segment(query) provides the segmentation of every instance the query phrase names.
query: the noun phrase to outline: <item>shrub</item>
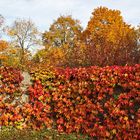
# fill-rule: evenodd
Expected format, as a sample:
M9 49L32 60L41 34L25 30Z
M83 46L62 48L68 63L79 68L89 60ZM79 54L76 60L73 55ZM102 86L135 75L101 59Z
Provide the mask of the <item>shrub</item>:
M0 67L0 126L4 126L13 125L15 126L21 119L22 121L22 117L20 113L21 109L20 104L20 97L22 96L22 92L20 88L21 80L22 82L23 78L21 75L20 71L16 69L14 69L10 67L2 67L4 66Z
M136 65L134 66L123 66L125 67L117 66L105 67L103 68L97 67L66 69L56 69L48 70L50 69L43 70L43 69L33 72L32 75L34 80L34 84L29 90L30 101L33 105L36 110L36 114L41 115L38 117L41 117L42 110L46 110L46 115L53 123L53 127L55 127L61 132L65 132L69 133L74 132L88 134L94 138L107 139L115 139L113 138L122 139L137 139L138 137L140 120L139 119L139 112L140 114L139 104L138 104L140 100L139 96L140 90L140 65ZM44 118L44 124L46 121ZM43 119L41 123L43 124Z

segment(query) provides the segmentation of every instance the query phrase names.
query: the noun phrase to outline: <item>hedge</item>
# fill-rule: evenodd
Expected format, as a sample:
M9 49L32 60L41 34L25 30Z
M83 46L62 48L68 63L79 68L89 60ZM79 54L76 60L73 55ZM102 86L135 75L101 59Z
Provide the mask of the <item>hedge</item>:
M0 102L1 115L0 116L0 125L14 125L19 127L17 128L24 128L31 127L35 129L50 128L54 128L61 132L71 133L74 132L79 133L86 134L95 139L115 139L119 140L123 139L130 140L135 139L139 139L140 125L140 104L139 106L140 98L140 65L138 64L134 66L108 66L103 68L94 66L87 68L74 68L72 69L68 68L64 69L58 68L44 68L35 70L31 72L32 80L33 84L28 89L29 102L17 107L13 113L11 105L8 109L4 108L8 105ZM1 78L2 84L4 79ZM1 91L2 95L5 92ZM15 82L17 86L17 82Z

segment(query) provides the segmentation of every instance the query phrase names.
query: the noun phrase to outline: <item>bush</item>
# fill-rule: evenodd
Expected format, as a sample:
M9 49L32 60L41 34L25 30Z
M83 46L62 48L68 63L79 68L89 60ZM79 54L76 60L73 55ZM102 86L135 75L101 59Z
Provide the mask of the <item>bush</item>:
M0 67L0 126L6 126L10 125L15 126L19 121L23 119L21 115L20 116L21 107L19 106L20 104L20 97L22 96L22 92L20 88L21 82L23 79L19 70L11 68L12 67Z
M37 113L33 115L36 123L38 119L40 125L47 124L46 119L43 120L42 115L48 116L50 123L50 119L53 123L53 127L58 129L59 132L65 132L70 133L74 132L86 134L90 135L94 138L107 139L121 138L126 139L138 139L139 122L140 123L139 117L140 113L139 104L138 104L140 100L139 96L140 86L140 65L136 65L132 67L130 66L121 67L117 66L106 67L102 68L98 67L68 69L56 69L48 70L50 69L43 70L43 69L32 72L33 80L35 80L33 86L29 88L29 92L30 102L33 106ZM45 114L47 115L43 114L45 109Z
M139 105L140 99L140 65L136 65L134 66L115 66L107 67L99 68L101 67L78 68L71 69L69 68L64 69L56 68L52 68L38 69L31 72L33 85L28 88L29 102L21 105L13 101L19 96L20 89L20 85L22 78L19 71L11 68L7 68L1 67L0 72L0 81L1 85L0 94L1 92L0 99L0 126L13 126L24 131L23 127L26 130L33 128L35 130L43 130L47 128L56 129L60 132L73 133L88 135L94 139L135 139L139 139L140 111Z

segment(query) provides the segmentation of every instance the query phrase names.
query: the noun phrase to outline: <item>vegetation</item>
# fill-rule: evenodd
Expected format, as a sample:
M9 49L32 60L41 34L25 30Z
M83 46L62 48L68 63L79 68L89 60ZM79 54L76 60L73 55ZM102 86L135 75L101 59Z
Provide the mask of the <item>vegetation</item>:
M140 65L136 64L138 65L132 66L111 66L101 68L96 66L92 67L84 68L76 68L72 69L68 68L64 69L52 67L48 68L32 70L32 80L33 84L29 87L27 92L20 91L20 84L22 80L22 77L19 71L11 68L1 68L1 77L0 104L1 115L0 118L0 126L11 126L16 128L20 130L32 129L34 130L53 129L57 130L60 133L65 133L69 134L71 133L82 134L95 139L117 139L121 138L126 139L138 139L139 135L139 126L140 122L139 117L139 110L140 112L139 103L140 99L139 95L140 79ZM22 96L28 94L28 101L24 102Z
M40 34L34 23L30 20L21 19L17 19L11 26L3 28L4 23L4 19L0 14L0 31L4 31L11 39L10 41L0 40L0 140L10 139L11 140L20 140L40 139L44 140L48 139L65 140L107 139L111 140L115 139L119 140L124 139L130 140L135 139L139 139L140 115L140 109L139 105L140 99L140 43L140 26L135 28L125 22L119 10L114 10L103 7L99 7L94 10L86 28L83 30L79 21L71 16L60 16L50 25L50 29ZM32 85L27 85L27 90L22 90L23 71L27 71L30 73ZM33 54L31 48L35 49L39 44L40 50Z
M39 130L39 131L28 129L24 130L14 129L16 128L5 127L4 129L3 127L0 133L0 140L87 140L91 139L87 136L85 136L80 134L76 135L78 134L72 134L58 133L56 130L50 129Z
M18 19L14 21L13 25L12 25L4 30L11 39L11 42L8 42L1 40L0 46L1 50L0 57L1 63L20 68L28 69L37 64L42 65L68 67L83 67L97 65L95 66L120 65L122 66L127 65L132 65L140 63L140 49L139 40L140 36L139 32L140 28L139 25L137 29L126 23L123 19L119 10L115 10L109 9L105 7L97 7L92 13L92 15L85 30L82 29L80 23L77 19L73 19L72 16L61 16L56 19L50 26L49 31L45 31L40 34L34 23L30 20ZM38 44L42 49L32 56L31 49L36 47ZM4 22L3 17L1 16L0 21L1 29ZM3 46L9 47L5 50ZM9 62L9 59L13 61Z
M137 45L138 43L138 38L137 38L135 29L123 21L123 17L121 15L120 11L116 10L112 10L104 7L100 7L100 8L95 9L90 20L84 33L85 38L84 39L86 44L89 45L89 53L91 60L91 65L98 65L102 66L111 65L124 65L126 64L131 65L135 63L138 63L139 56L137 56L139 51L139 46Z

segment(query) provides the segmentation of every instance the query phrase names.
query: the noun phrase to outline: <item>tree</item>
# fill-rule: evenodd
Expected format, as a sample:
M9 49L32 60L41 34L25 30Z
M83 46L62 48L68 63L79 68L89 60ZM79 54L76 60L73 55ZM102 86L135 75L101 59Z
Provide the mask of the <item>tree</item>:
M38 29L37 28L33 22L31 20L17 19L17 21L16 19L11 27L9 27L8 31L8 35L12 38L14 43L15 43L15 46L20 48L21 52L20 61L21 64L24 64L25 56L26 53L25 52L29 51L29 50L33 45L33 47L40 44L39 33Z
M45 64L47 66L63 66L65 62L65 53L66 49L63 45L63 47L53 47L50 49L44 49L40 50L33 56L32 63L39 64Z
M21 48L17 47L14 46L14 45L3 40L0 40L0 65L11 66L17 68L21 67L20 60L21 52L22 52ZM26 65L28 61L30 56L30 52L29 51L25 51L25 55L24 53L25 58L24 60L26 63Z
M43 34L43 42L45 46L57 47L61 47L62 45L69 44L67 45L72 46L74 45L74 41L80 38L81 33L82 29L81 25L80 27L80 23L79 21L74 19L70 16L60 16L50 27L49 31L47 31L44 33Z
M79 42L76 42L74 48L73 46L65 56L65 62L63 66L66 67L72 67L70 68L75 67L82 67L89 66L89 63L86 55L87 53L87 46L83 43L81 41L77 41Z
M0 52L4 51L8 46L8 43L6 41L2 40L0 40Z
M80 50L77 50L81 47L77 46L77 43L80 43L80 39L82 30L82 28L79 21L74 19L70 16L60 16L50 27L49 31L44 32L42 38L44 46L45 44L45 49L44 49L40 51L35 55L34 60L40 62L45 63L56 66L75 66L77 62L78 61L74 60L77 57L75 51L79 51L80 53Z
M47 65L63 67L78 67L89 66L87 59L86 54L87 49L85 44L82 44L82 42L78 42L74 44L76 45L70 49L68 44L66 44L61 47L53 47L49 49L43 49L37 52L34 56L32 60L32 63L35 64Z
M122 18L121 13L119 10L115 10L109 9L105 7L100 7L98 8L97 8L93 11L92 16L88 24L86 29L83 33L83 39L88 47L87 48L89 53L88 53L90 60L91 65L98 65L102 66L109 65L118 65L133 64L135 58L134 53L134 51L136 47L137 42L136 41L136 33L134 29L123 21L123 16Z

